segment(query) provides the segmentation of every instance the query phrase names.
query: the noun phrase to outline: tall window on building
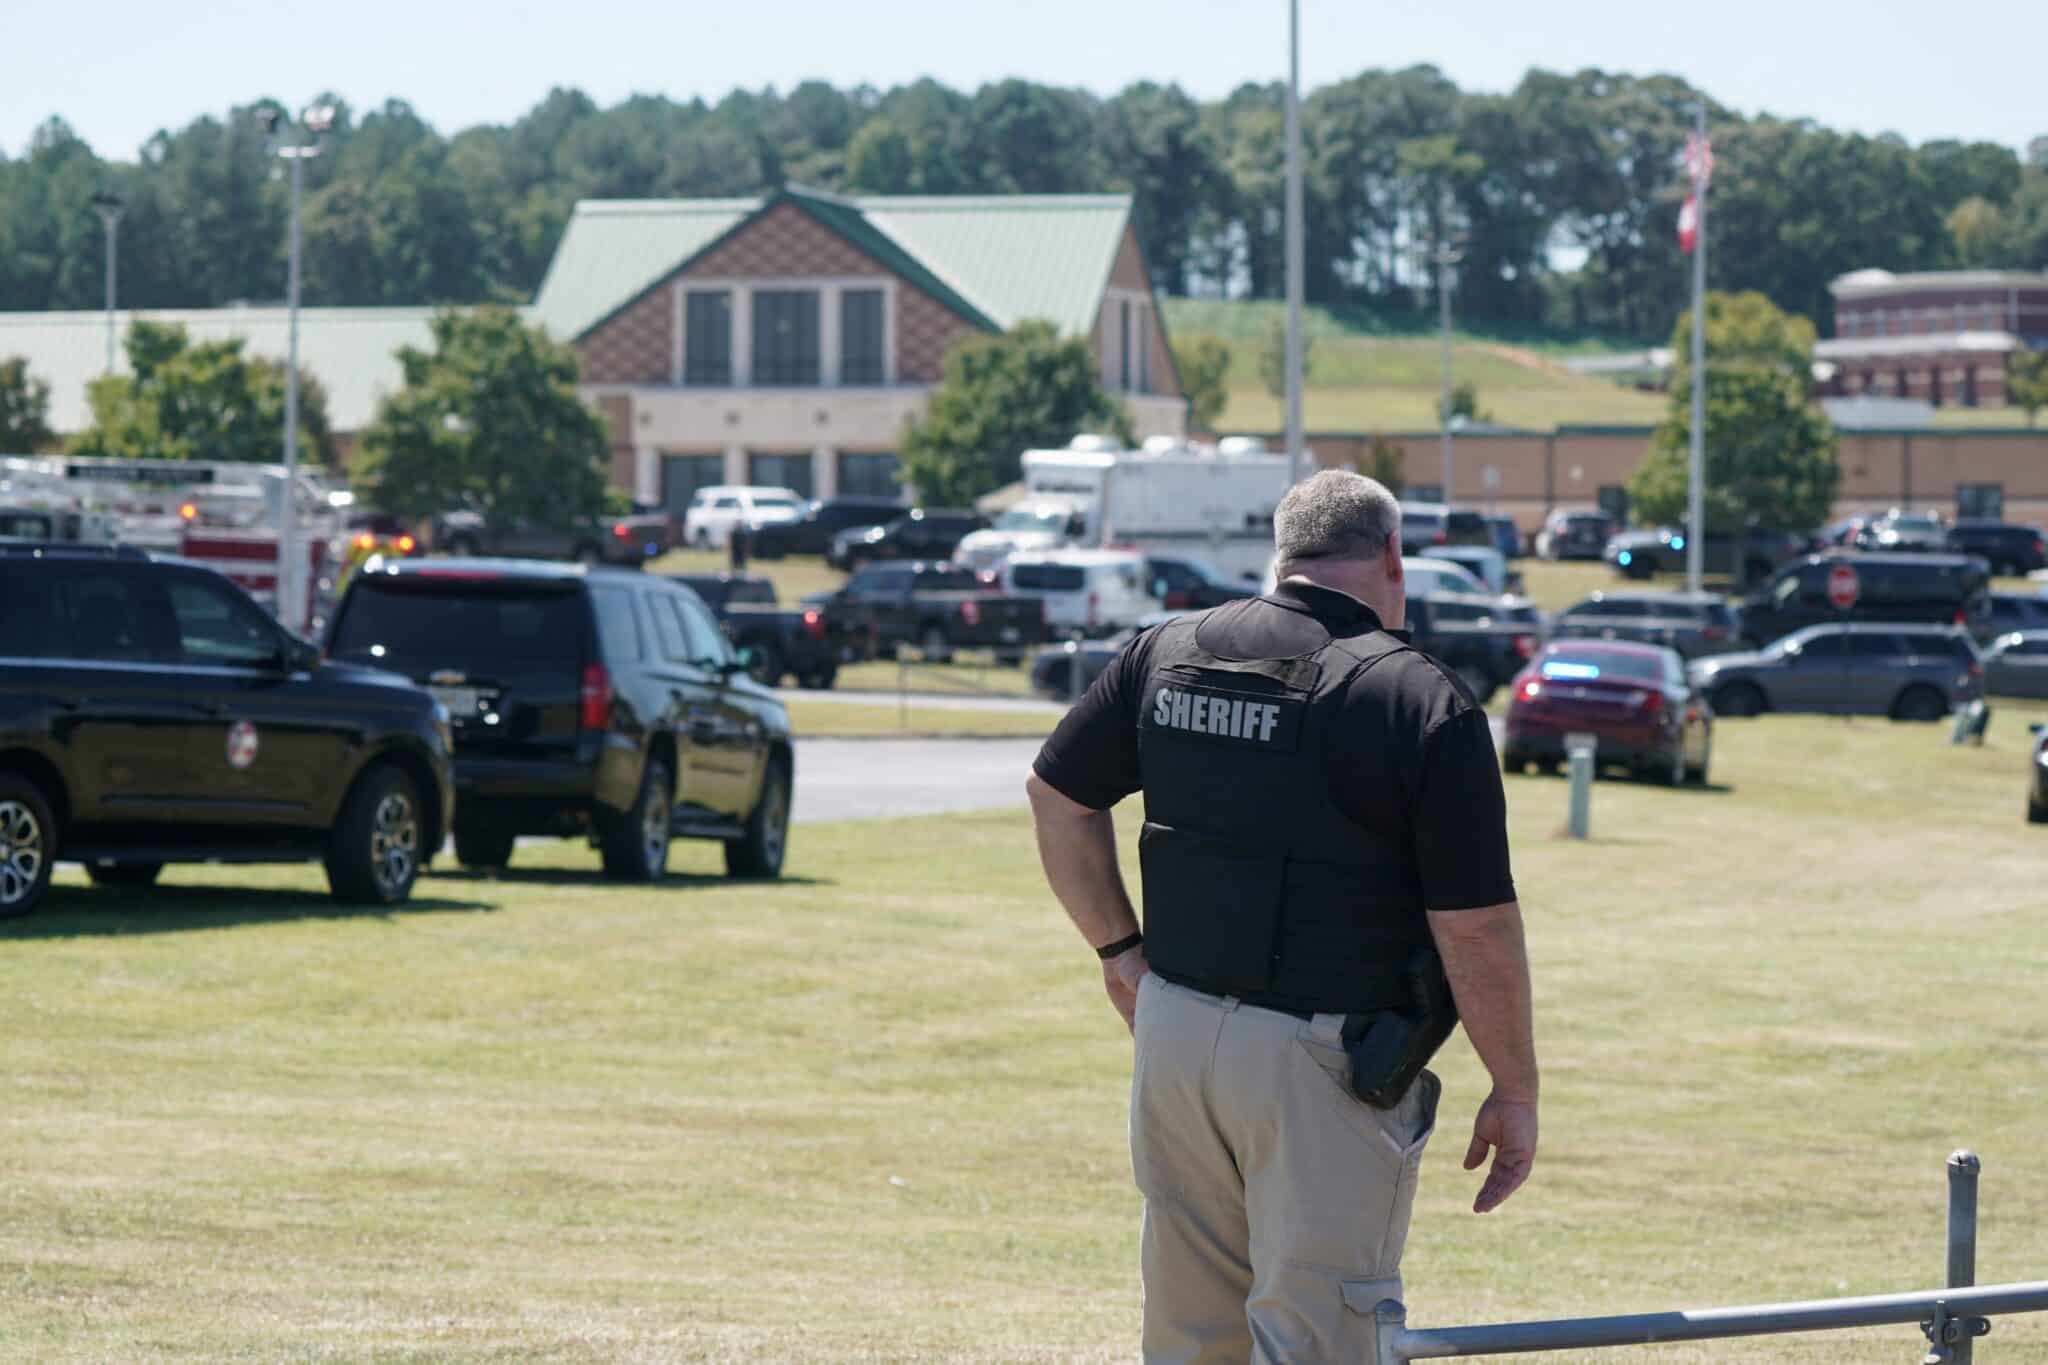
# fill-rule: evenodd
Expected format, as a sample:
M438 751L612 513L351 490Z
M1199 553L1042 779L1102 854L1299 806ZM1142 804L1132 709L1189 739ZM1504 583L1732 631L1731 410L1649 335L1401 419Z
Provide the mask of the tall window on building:
M884 344L884 290L864 289L845 289L840 295L840 318L841 350L840 383L852 385L871 385L884 383L886 375Z
M703 454L664 454L661 465L663 501L664 508L679 517L687 510L696 490L723 482L724 456L717 453Z
M1136 312L1138 332L1136 339L1137 391L1148 394L1154 392L1151 369L1151 348L1150 343L1152 335L1150 308L1140 307Z
M1979 402L1977 369L1973 364L1963 368L1963 385L1962 402L1965 407L1977 407Z
M1127 299L1120 302L1120 319L1119 332L1120 346L1119 389L1129 391L1132 386L1132 303Z
M796 454L749 454L749 483L758 486L791 488L800 496L807 499L813 496L813 456L808 453Z
M1992 483L1958 484L1956 492L1958 517L1972 519L2004 520L2004 497L2002 484Z
M692 291L685 294L684 383L688 385L727 386L732 382L732 328L731 297L729 291Z
M839 492L845 496L896 497L900 492L900 461L894 453L843 452L839 456Z
M820 383L820 298L815 290L756 290L752 295L752 382L757 385L810 386Z

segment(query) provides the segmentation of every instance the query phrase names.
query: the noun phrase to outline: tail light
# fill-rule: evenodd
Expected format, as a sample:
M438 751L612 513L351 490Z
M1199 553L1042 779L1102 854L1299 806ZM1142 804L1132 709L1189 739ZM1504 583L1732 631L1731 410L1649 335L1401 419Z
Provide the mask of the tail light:
M1536 678L1532 677L1523 680L1517 688L1515 695L1517 700L1530 701L1541 695L1542 689L1540 681Z
M373 536L367 533L356 535L353 542L354 548L361 551L366 551L372 549L375 542Z
M1536 636L1528 634L1521 634L1514 638L1513 646L1518 657L1526 660L1534 657L1539 647L1539 642Z
M397 548L401 554L411 554L416 548L417 542L413 536L406 534L400 536L396 543Z
M1954 614L1952 624L1959 627L1968 625L1968 614L1967 609L1963 607L1959 607Z
M2033 544L2033 553L2036 558L2048 557L2048 540L2037 537Z
M1438 545L1447 545L1449 541L1447 530L1439 530L1434 535L1432 539L1432 543Z
M579 728L588 731L603 731L609 728L610 694L609 674L603 665L592 664L585 667L582 673L579 697Z
M1701 630L1702 638L1707 641L1718 642L1728 639L1729 632L1725 627L1714 625L1708 625Z
M1086 624L1091 627L1097 626L1099 611L1099 592L1092 590L1088 593L1086 613Z
M971 627L980 625L981 620L981 609L979 604L972 600L967 600L960 603L959 613L963 624Z
M196 504L191 502L185 502L180 505L179 512L181 519L189 522L197 519L198 511Z
M628 526L623 523L615 523L613 529L614 536L619 539L626 539L630 534L630 530Z
M1666 702L1664 694L1660 691L1651 690L1645 694L1640 704L1640 710L1643 715L1653 717L1659 715L1663 712Z
M824 620L819 610L812 608L804 611L801 620L804 633L812 638L822 639L826 635Z

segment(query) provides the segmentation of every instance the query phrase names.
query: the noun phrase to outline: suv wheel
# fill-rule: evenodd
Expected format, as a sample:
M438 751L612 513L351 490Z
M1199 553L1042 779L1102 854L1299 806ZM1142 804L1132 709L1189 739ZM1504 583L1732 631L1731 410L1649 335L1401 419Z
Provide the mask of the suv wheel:
M594 543L584 542L576 546L573 555L574 561L586 567L599 566L603 561L599 548Z
M641 786L632 808L609 821L599 840L604 871L611 879L635 882L654 882L665 876L673 817L673 783L667 764L655 758L645 764Z
M1716 715L1735 717L1751 717L1761 714L1765 708L1765 699L1760 689L1753 684L1741 682L1727 684L1715 691L1711 698L1711 705Z
M458 862L466 868L483 869L501 868L509 863L516 838L511 831L494 828L466 828L459 826L454 830L454 844Z
M1939 721L1948 712L1945 700L1937 689L1923 684L1917 684L1904 690L1895 701L1892 713L1894 719L1915 722Z
M927 626L919 635L919 646L926 661L933 662L945 662L950 661L952 653L951 645L943 628L935 623Z
M55 842L55 825L51 809L41 790L22 776L0 774L0 919L29 914L43 898L50 880Z
M160 862L134 862L130 863L89 863L86 869L88 877L97 886L116 888L144 888L152 885L158 880L164 864Z
M777 686L786 670L780 647L774 641L764 640L752 645L753 659L746 672L756 681L770 688Z
M744 837L725 842L725 858L728 876L774 879L780 876L786 848L790 808L790 784L788 767L780 758L771 760L766 770L760 797L748 820Z
M815 690L830 690L835 684L837 667L829 665L800 676L799 681L802 687Z
M420 800L414 784L404 772L386 763L363 774L350 792L333 830L325 864L333 896L344 903L391 905L407 900L422 865L423 827Z

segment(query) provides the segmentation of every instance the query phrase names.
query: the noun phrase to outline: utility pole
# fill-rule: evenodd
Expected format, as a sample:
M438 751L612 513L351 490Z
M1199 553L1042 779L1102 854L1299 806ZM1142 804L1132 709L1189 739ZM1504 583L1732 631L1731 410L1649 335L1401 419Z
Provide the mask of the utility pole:
M101 190L93 195L90 202L103 221L105 258L104 268L106 373L111 374L115 371L117 354L116 317L117 231L123 204L122 198L110 191Z
M305 576L308 556L296 547L299 370L298 361L298 318L301 290L301 210L304 162L320 154L322 140L334 121L334 109L321 104L305 111L302 120L309 139L289 141L279 135L283 121L277 109L266 109L259 115L271 140L273 152L288 163L290 180L288 242L288 348L283 442L284 488L280 508L278 590L280 620L291 630L305 626Z
M1692 374L1687 535L1687 590L1693 594L1702 591L1704 539L1703 491L1704 487L1705 364L1704 309L1707 247L1707 187L1711 163L1706 136L1706 111L1703 103L1695 106L1695 144L1692 154L1691 178L1695 203L1697 237L1693 253L1692 324Z
M1299 0L1289 0L1289 74L1285 112L1286 163L1284 220L1286 311L1286 436L1290 483L1300 482L1304 473L1302 316L1304 287L1303 197L1300 138L1299 85Z

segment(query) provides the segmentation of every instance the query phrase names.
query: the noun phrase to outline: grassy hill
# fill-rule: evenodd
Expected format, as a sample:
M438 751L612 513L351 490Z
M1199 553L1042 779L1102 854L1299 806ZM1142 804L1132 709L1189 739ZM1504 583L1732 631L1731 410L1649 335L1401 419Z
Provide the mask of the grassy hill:
M1310 430L1434 430L1439 386L1439 344L1434 335L1379 333L1320 309L1309 309L1303 323L1310 343L1304 400L1305 421ZM1562 356L1616 349L1602 342L1507 342L1453 332L1453 379L1475 384L1481 412L1504 425L1545 430L1565 423L1654 423L1662 417L1664 399L1565 371ZM1232 346L1228 405L1218 425L1224 430L1264 431L1282 428L1285 404L1267 392L1257 370L1260 339L1272 319L1283 316L1283 305L1271 300L1163 300L1169 333L1178 341L1207 332Z

